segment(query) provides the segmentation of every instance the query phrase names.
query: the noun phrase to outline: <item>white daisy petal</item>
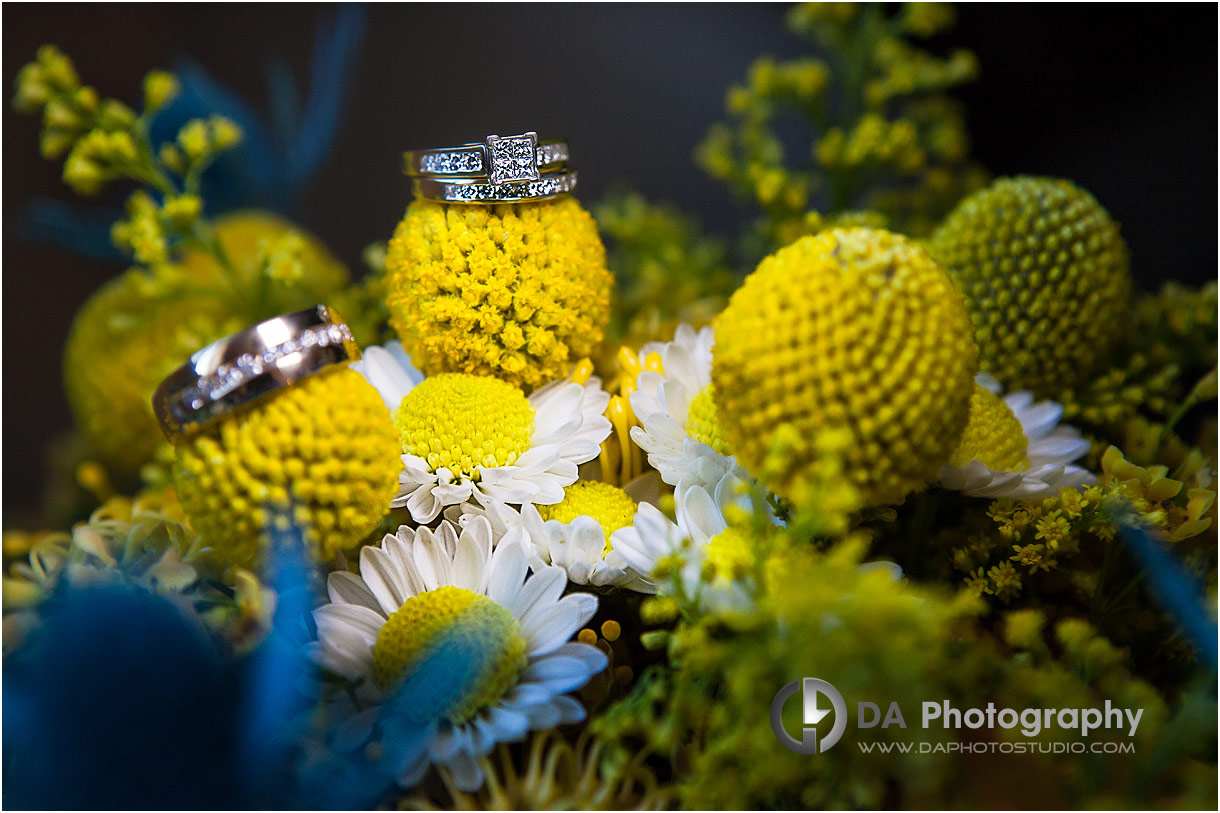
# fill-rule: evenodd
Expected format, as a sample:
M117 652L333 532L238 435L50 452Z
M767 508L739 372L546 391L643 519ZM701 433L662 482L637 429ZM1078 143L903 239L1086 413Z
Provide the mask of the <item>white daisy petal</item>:
M512 597L521 590L528 568L525 555L520 544L502 542L492 556L487 586L487 594L493 601L507 608L512 602Z
M330 574L327 579L328 596L331 602L337 604L354 604L366 607L377 612L382 611L379 602L360 577L352 573L344 571L337 571Z
M487 713L489 722L494 728L498 741L520 741L529 729L529 719L527 714L501 707L493 707Z
M560 720L562 724L573 724L581 722L585 719L586 714L585 710L578 700L566 695L561 695L554 698L552 704L560 711Z
M384 614L388 616L401 607L408 595L408 585L404 584L394 563L383 549L369 545L362 548L359 556L361 576L368 589L377 600Z
M345 604L326 604L313 611L314 619L319 631L319 637L325 641L334 638L353 638L372 647L386 619L375 611L359 605Z
M523 624L522 633L528 641L527 655L534 657L547 654L554 651L569 640L597 611L597 598L591 594L575 593L562 598L549 613L540 613L531 617L529 627Z
M523 619L537 606L544 608L554 605L562 595L567 580L563 568L547 566L537 571L524 583L524 587L514 592L503 605L519 620Z
M465 752L459 752L446 764L453 776L454 785L463 792L472 793L480 788L484 780L483 772L474 758Z
M380 394L388 409L392 411L400 406L403 398L422 380L422 375L405 360L405 354L399 355L392 352L388 349L376 346L369 346L362 351L362 359L348 365L367 379ZM401 343L391 342L397 345L401 352Z

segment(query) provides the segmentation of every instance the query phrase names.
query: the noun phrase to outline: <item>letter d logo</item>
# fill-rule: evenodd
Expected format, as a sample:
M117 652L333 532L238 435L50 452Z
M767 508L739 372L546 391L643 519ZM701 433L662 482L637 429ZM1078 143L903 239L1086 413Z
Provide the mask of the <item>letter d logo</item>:
M804 678L800 681L793 681L783 686L775 696L771 705L771 723L775 736L783 746L796 753L808 755L817 754L834 746L845 731L847 719L845 702L836 688L828 682L817 678ZM798 690L802 690L803 723L802 737L799 741L790 736L783 726L782 713L785 704ZM819 742L816 726L832 709L835 714L835 721L829 733ZM818 701L819 694L830 700L831 709L819 708Z

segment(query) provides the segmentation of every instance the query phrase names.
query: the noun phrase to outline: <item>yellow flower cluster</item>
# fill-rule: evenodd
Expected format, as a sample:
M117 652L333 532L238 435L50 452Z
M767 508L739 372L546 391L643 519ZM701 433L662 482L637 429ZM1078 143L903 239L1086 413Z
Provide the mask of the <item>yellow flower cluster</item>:
M987 510L999 540L986 533L973 533L952 553L955 567L970 574L965 583L974 591L1010 601L1029 586L1030 577L1043 571L1061 570L1078 590L1092 596L1101 577L1090 560L1114 540L1120 525L1138 528L1176 544L1196 539L1213 525L1216 492L1204 486L1187 487L1183 481L1168 477L1166 466L1141 467L1129 462L1116 447L1110 447L1103 456L1100 483L1083 489L1063 488L1058 496L1033 502L995 501ZM987 567L998 553L1000 561ZM1025 569L1024 579L1018 568Z
M228 561L244 566L256 561L272 509L291 509L318 559L324 561L360 542L382 520L397 489L400 466L397 432L377 391L357 373L348 369L335 369L312 376L242 412L223 418L217 425L177 441L174 477L180 500L195 529Z
M811 441L824 429L845 429L853 439L844 465L868 505L895 503L930 480L949 456L966 426L976 363L969 318L951 281L919 246L895 234L874 229L833 230L800 240L765 259L734 296L717 321L712 375L720 420L731 448L750 471L760 472L781 426L789 427L793 445L790 472L772 470L766 484L783 497L793 494L816 455Z
M411 204L388 246L386 292L391 322L416 366L428 375L447 372L493 375L530 390L566 374L574 361L592 354L600 343L610 315L609 297L612 280L594 220L574 199L564 198L551 201L492 206L448 205L419 200Z
M400 434L402 451L425 459L433 469L445 468L466 478L478 479L480 469L511 465L518 457L529 449L534 428L534 408L518 387L495 378L454 373L445 373L428 377L405 396L399 408L394 411L394 423Z
M1028 444L1022 425L1010 408L996 395L976 383L970 406L970 415L965 429L949 461L954 466L965 468L975 459L994 471L1017 472L1025 471L1029 467Z
M1021 177L1003 179L962 201L933 234L928 248L961 288L975 328L982 369L992 373L1008 388L1025 388L1047 396L1086 377L1105 360L1122 327L1131 294L1128 254L1117 225L1091 195L1066 181L1047 178Z
M919 133L911 121L902 118L892 122L879 114L869 113L860 118L850 132L838 127L831 128L815 147L818 160L828 169L853 168L868 164L891 166L903 173L913 173L923 168L928 157L919 142Z
M455 724L465 723L480 710L497 701L515 684L526 663L526 642L520 633L520 624L509 611L485 595L452 586L442 586L410 598L389 617L379 633L373 648L373 664L376 681L382 689L394 689L420 665L419 660L431 653L446 639L462 641L461 653L477 660L473 676L458 697L451 699L454 687L433 681L414 687L417 693L410 698L424 720L432 719L428 711L440 712ZM432 709L432 695L444 697L449 705L444 709Z

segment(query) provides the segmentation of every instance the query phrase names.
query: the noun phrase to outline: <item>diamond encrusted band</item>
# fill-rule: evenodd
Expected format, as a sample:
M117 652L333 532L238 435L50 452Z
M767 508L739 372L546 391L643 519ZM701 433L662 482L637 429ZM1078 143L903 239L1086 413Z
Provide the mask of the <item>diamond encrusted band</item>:
M444 181L422 178L414 180L414 191L418 197L437 201L463 203L486 204L507 203L544 200L574 191L577 184L577 174L575 170L567 170L532 181L501 183L488 183L473 181Z
M407 151L404 155L404 173L413 177L458 178L485 179L491 183L537 180L545 173L561 169L571 158L566 140L558 139L539 142L535 132L512 136L489 135L483 143L473 143L457 147Z
M214 342L194 353L188 361L163 381L153 395L153 409L162 430L170 438L199 429L221 417L330 366L361 358L349 328L334 309L324 304L313 308L279 316Z

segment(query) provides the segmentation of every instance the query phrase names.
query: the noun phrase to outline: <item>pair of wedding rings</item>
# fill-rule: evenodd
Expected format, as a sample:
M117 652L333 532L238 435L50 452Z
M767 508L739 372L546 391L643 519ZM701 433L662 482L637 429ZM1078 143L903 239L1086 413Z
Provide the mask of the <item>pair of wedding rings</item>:
M484 142L451 147L406 151L404 155L404 173L413 178L415 195L421 198L451 203L492 204L544 200L575 191L577 172L569 167L569 148L565 139L539 141L535 131L513 136L488 135Z

